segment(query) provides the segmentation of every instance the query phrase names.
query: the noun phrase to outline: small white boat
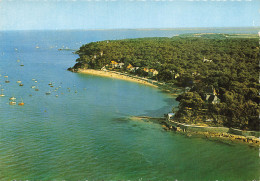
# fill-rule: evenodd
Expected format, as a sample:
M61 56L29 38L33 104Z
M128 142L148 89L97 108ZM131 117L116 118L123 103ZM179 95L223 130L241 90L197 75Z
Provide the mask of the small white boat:
M3 90L5 89L1 89L1 92L0 97L4 97L6 95L3 94Z
M17 83L21 83L20 79L19 81L18 79Z
M16 102L14 101L10 101L9 104L12 105L16 105Z
M31 86L32 89L35 89L37 87L35 86Z
M38 49L40 47L38 46L34 47Z
M11 100L13 101L17 99L15 97L11 97L11 98L8 99Z

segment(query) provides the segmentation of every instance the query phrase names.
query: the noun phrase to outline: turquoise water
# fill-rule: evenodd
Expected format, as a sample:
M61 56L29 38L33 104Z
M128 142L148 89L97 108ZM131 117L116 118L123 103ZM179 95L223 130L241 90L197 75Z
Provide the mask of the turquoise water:
M81 44L93 41L150 36L171 36L181 33L176 31L139 31L129 30L127 31L17 31L0 33L0 84L4 91L5 97L0 97L0 180L87 180L217 180L248 180L259 179L259 163L258 150L244 145L225 144L198 138L191 138L171 132L165 132L159 124L131 120L130 116L136 115L161 116L165 113L170 111L171 107L178 104L173 97L154 88L131 82L88 75L77 74L66 71L68 67L72 66L77 56L68 51L58 51L57 48L68 47L74 49L79 48ZM25 106L9 105L9 98L13 96L17 97L17 103L23 99ZM4 83L6 74L11 83ZM38 92L30 87L34 85L39 87ZM16 80L21 80L24 86L20 87ZM21 60L24 65L22 68L17 60ZM53 87L48 86L49 82L53 82ZM51 95L44 94L51 90ZM37 79L36 83L31 79Z

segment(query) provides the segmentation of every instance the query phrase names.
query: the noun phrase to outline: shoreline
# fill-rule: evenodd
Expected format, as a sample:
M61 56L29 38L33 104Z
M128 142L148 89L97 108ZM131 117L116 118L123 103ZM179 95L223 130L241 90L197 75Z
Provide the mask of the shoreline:
M214 127L206 126L190 125L174 121L170 121L165 118L157 118L145 116L132 116L131 119L134 120L147 120L154 123L161 124L162 128L166 131L173 131L180 134L184 135L188 137L201 137L207 139L211 141L219 141L224 143L245 144L249 146L255 147L259 147L260 145L260 138L256 136L245 136L240 134L236 134L233 130L232 128L224 127Z
M221 128L219 127L200 126L196 125L188 125L181 123L173 121L166 120L162 118L142 117L134 116L136 120L137 119L147 119L151 121L152 120L161 124L163 128L167 131L168 130L173 130L180 133L189 136L187 137L199 136L206 137L204 138L211 139L217 139L221 141L227 141L227 140L234 143L244 143L254 147L256 146L260 146L260 138L259 138L255 136L245 136L229 132L230 128L225 127L221 127L222 130L214 130ZM89 69L78 69L77 72L78 73L93 75L97 76L113 78L123 80L139 83L144 85L151 86L156 88L160 88L159 86L154 84L160 84L159 82L136 76L132 76L128 74L114 71L108 71ZM149 81L153 81L153 83L147 82Z
M129 74L126 74L114 71L107 71L91 69L78 69L78 73L93 75L98 76L113 78L123 80L139 83L145 85L154 87L158 88L158 85L156 85L147 81L150 81L147 79L135 76L131 76L130 78ZM151 80L155 83L159 83L156 81L155 81Z
M166 120L162 123L165 130L173 130L189 137L196 136L201 136L208 139L212 140L216 139L223 142L228 141L232 142L233 143L241 143L249 145L249 146L258 147L260 146L260 139L258 136L254 135L245 135L241 134L243 131L237 129L225 127L212 127L208 126L190 125L184 123L180 123L175 121ZM245 131L246 132L251 132L249 131Z

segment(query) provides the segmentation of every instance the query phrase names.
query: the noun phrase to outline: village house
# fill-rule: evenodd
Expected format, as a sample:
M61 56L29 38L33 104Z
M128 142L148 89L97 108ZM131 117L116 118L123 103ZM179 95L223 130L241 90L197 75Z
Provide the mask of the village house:
M158 75L158 71L154 69L144 68L143 67L143 71L147 72L149 77L152 77Z
M125 63L118 63L118 68L121 68L119 69L123 68L124 64Z
M207 88L205 92L206 92L205 97L204 99L209 103L215 104L220 103L220 99L217 97L217 93L213 86L211 86Z
M148 76L152 76L151 77L158 75L158 71L154 69L149 69Z
M107 71L106 66L104 66L100 69L103 71Z
M199 76L200 74L201 73L194 72L193 71L192 76Z
M209 103L215 104L220 103L220 99L215 95L208 95L210 94L206 95L206 101Z
M213 95L217 95L217 93L213 86L208 86L210 87L207 87L205 91L207 93L205 94Z
M131 72L136 72L137 69L138 71L139 67L133 67L129 69Z
M112 68L117 68L118 66L118 62L114 61L111 61L111 64Z
M143 68L143 71L148 72L149 72L149 69L147 68Z
M131 71L134 67L130 64L127 66L127 69Z
M174 75L174 79L176 79L181 75L178 73Z
M207 59L206 60L204 56L203 62L210 62L210 63L214 61Z
M175 114L173 113L169 113L168 112L167 117L168 120L173 119L173 118Z
M134 72L140 68L138 67L134 67Z

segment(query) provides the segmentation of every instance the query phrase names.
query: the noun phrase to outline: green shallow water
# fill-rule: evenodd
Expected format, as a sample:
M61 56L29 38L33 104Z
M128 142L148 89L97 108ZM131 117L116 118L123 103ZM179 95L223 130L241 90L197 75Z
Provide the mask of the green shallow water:
M171 107L178 104L174 98L154 88L126 81L73 73L66 71L67 67L72 66L77 56L68 51L56 51L63 46L76 49L83 43L100 40L149 36L155 34L162 36L171 36L178 33L174 32L141 32L136 31L112 32L98 32L94 31L74 32L25 32L0 32L0 84L5 90L5 97L0 97L0 180L137 180L248 180L259 179L259 161L258 150L244 145L225 144L200 138L191 138L171 132L165 132L159 124L147 122L131 120L131 115L161 116L172 109ZM13 96L17 97L17 103L22 98L26 106L11 106L8 99ZM4 83L4 75L9 75L10 84ZM21 87L15 81L22 80L25 86ZM32 84L38 86L39 92L31 88ZM24 67L19 66L18 58L24 63ZM51 95L44 95L48 91L52 91ZM47 84L54 81L52 88ZM37 79L38 83L32 82L33 78ZM60 86L59 90L53 91ZM37 44L40 48L36 49Z

